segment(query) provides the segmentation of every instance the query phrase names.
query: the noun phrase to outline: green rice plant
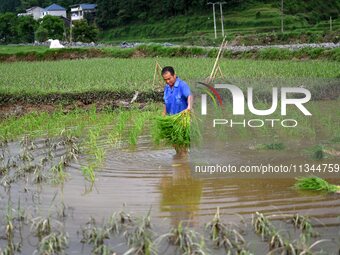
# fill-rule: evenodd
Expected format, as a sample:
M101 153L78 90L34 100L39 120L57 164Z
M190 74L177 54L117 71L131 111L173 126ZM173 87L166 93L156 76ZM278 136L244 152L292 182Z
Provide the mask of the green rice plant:
M64 128L61 132L61 142L58 144L64 146L65 150L65 157L64 155L65 160L64 161L65 165L69 165L70 161L73 160L77 160L77 158L80 152L78 145L79 142L78 141L79 139L71 134L70 132L66 132L66 131Z
M171 245L173 245L178 246L181 253L182 254L190 255L197 254L204 255L208 253L205 250L205 246L203 237L202 237L196 232L186 227L183 227L183 223L181 221L176 228L172 228L169 233L163 235L158 238L156 242L157 243L165 238L166 238Z
M303 190L323 191L331 193L335 193L340 192L340 185L336 185L328 183L327 181L319 177L315 176L311 176L309 177L304 177L296 178L296 182L294 186L296 189Z
M154 246L153 245L153 241L152 241L154 234L152 230L151 229L151 221L150 214L150 210L147 215L139 220L139 222L137 219L137 224L131 228L126 230L123 234L126 240L129 247L131 247L129 250L124 253L124 255L133 254L147 254L145 255L157 254L157 252Z
M316 160L321 160L327 158L328 158L328 156L326 152L325 146L320 144L318 145L311 147L313 148L306 149L306 153L310 155L310 157Z
M31 230L35 236L37 236L39 240L42 240L42 238L51 234L52 232L52 228L51 221L50 217L45 218L40 216L32 219Z
M104 228L97 227L96 224L95 219L91 217L89 221L88 223L87 221L85 228L82 229L82 238L81 242L83 243L92 244L93 246L92 252L95 254L103 254L100 252L106 252L108 248L108 247L105 246L105 239L109 239L110 238L110 234L109 230L104 227ZM94 252L96 251L97 253Z
M82 166L81 169L82 173L86 180L90 181L92 184L95 180L94 166L93 165L89 165L87 166Z
M110 234L116 235L122 232L122 230L127 228L129 226L133 226L135 223L134 219L132 218L130 214L128 214L123 211L122 211L118 213L115 212L111 215L109 219L105 225L105 228L109 230Z
M265 217L262 213L256 212L255 215L252 215L252 224L256 233L261 235L262 239L269 238L274 235L276 231L274 227L267 217Z
M0 169L0 177L5 175L9 173L10 167L10 162L8 159L7 163L5 163L2 161L1 160Z
M63 156L62 156L59 162L50 169L50 173L52 176L51 182L54 184L58 184L62 183L67 179L68 175L65 171L64 159Z
M6 219L5 228L5 238L7 241L7 245L4 251L3 250L3 254L13 255L20 251L21 249L21 244L19 243L15 243L14 236L15 228L13 223L13 219L12 210L11 204L9 204L7 208L7 213L5 219Z
M49 255L60 254L65 254L65 249L67 248L68 240L68 236L62 233L57 233L53 232L43 237L40 241L38 246L38 250L39 254Z
M311 221L310 221L308 216L304 216L297 213L297 214L294 215L291 220L292 220L294 227L301 230L304 235L306 235L306 237L314 237L318 235L318 234L313 228Z
M141 133L142 132L145 120L145 114L143 113L138 113L140 114L135 114L133 118L134 120L133 126L130 128L128 138L129 144L134 146L137 144L138 138L138 137Z
M47 176L45 175L43 171L43 167L42 165L38 165L35 169L33 173L33 182L36 183L41 183L45 181L46 179L47 181Z
M103 244L97 247L93 250L93 254L104 255L111 255L116 254L111 248L110 246Z
M187 148L190 147L190 142L192 137L196 139L199 139L201 135L198 128L197 123L197 117L191 112L186 110L174 115L169 115L156 118L160 132L160 139L165 139L169 144L176 145L183 148Z
M220 218L219 207L218 207L215 215L212 221L206 224L206 228L209 232L209 235L213 242L215 246L219 248L223 246L226 252L231 252L235 249L238 253L243 250L246 251L244 247L245 241L242 235L235 229L233 229L229 226L221 222Z

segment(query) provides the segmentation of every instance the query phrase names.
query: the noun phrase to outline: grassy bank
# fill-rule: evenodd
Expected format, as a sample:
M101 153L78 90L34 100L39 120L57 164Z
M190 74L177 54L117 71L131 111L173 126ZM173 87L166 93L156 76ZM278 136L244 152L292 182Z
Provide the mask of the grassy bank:
M48 61L70 59L99 58L131 58L154 57L192 57L215 58L217 54L217 48L187 47L165 47L157 45L142 45L135 48L129 48L127 49L115 47L93 48L76 48L48 49L47 47L23 46L6 46L0 47L0 62L33 61ZM333 49L317 48L306 48L295 50L272 48L266 49L257 49L241 52L234 52L230 50L225 50L224 57L232 59L281 60L315 59L335 61L340 61L340 48Z

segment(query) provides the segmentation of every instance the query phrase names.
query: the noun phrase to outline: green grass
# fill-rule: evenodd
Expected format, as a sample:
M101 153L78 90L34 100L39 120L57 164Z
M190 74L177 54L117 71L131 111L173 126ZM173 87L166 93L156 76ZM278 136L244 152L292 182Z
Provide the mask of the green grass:
M9 94L14 96L9 99L13 100L13 97L23 95L43 95L51 93L76 93L102 91L113 91L119 93L131 93L137 90L141 92L151 91L154 89L152 85L153 75L155 63L155 59L147 58L140 58L136 59L93 59L73 61L68 60L52 62L21 62L0 64L0 94ZM221 68L227 78L264 78L268 77L272 78L279 77L283 78L294 77L309 77L330 78L339 77L340 73L338 63L334 62L320 61L296 62L286 61L263 61L233 60L223 59L221 62ZM169 65L173 66L181 78L187 81L202 80L210 74L215 59L189 58L159 58L158 60L162 66Z
M49 48L46 46L16 46L0 45L0 54L16 54L20 52L22 53L35 52L43 53L47 51Z

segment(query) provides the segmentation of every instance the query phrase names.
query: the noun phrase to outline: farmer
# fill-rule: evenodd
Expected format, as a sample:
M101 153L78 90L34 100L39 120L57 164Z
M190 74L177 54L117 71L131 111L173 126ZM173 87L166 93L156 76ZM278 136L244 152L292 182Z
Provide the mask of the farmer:
M190 111L192 108L192 95L189 87L186 82L177 77L174 70L172 66L167 66L163 68L161 73L163 78L166 83L164 91L164 105L163 116L176 114L186 110ZM183 155L183 156L187 154L187 150L179 147L180 146L173 145L178 155Z
M177 77L174 70L172 66L167 66L163 68L161 73L163 78L166 83L164 91L164 106L163 115L171 115L179 113L184 110L191 110L192 101L192 97L190 89L186 82Z

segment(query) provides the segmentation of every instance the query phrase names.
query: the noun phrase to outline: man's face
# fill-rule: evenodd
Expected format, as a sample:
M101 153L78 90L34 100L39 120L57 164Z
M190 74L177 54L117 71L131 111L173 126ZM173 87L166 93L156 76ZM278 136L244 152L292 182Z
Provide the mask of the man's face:
M170 72L167 72L162 75L165 82L172 87L175 84L176 80L176 74L173 75L172 76Z

